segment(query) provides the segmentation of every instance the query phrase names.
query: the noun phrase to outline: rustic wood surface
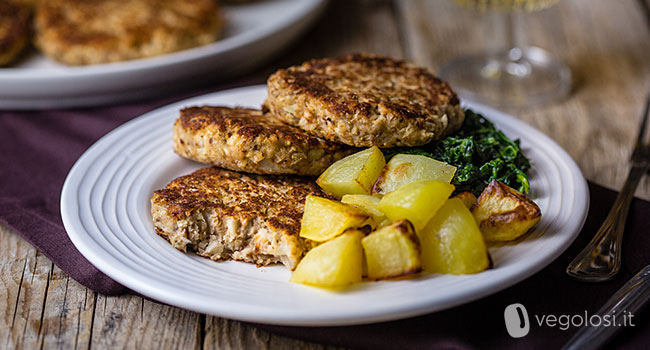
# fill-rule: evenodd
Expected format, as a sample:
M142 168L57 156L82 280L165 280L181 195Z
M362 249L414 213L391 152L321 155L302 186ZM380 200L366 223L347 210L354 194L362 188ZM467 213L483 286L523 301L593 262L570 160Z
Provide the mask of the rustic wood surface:
M645 98L650 90L650 47L649 0L563 0L558 5L536 13L528 14L529 42L546 49L569 64L575 77L573 92L566 100L542 106L508 111L546 133L567 150L580 166L587 179L614 188L622 186L628 167L627 163ZM328 347L273 335L238 322L200 314L156 303L134 296L106 297L89 290L73 280L8 228L0 225L0 314L0 348L85 348L120 348L291 349L295 348L322 349ZM478 51L488 41L481 14L462 8L449 0L401 0L389 1L370 0L349 2L334 0L319 24L278 58L251 75L262 78L278 68L313 58L365 51L406 58L435 70L443 63L456 55ZM650 181L646 176L636 195L650 200Z

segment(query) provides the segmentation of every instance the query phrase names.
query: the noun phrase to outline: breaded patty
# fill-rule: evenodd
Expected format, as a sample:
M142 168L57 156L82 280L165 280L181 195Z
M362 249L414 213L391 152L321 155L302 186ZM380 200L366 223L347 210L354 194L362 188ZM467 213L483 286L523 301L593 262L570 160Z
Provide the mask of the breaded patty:
M255 109L203 106L182 109L174 125L174 149L180 156L200 162L219 166L227 169L262 174L291 174L316 176L322 173L330 164L355 151L350 147L313 136L297 128L279 122L273 115Z
M218 4L213 0L88 0L84 1L66 0L49 0L39 2L36 9L36 45L49 57L69 65L79 65L94 64L127 60L164 54L210 43L219 38L223 24Z
M414 146L422 145L449 135L462 125L464 114L459 104L459 100L447 83L440 80L427 70L400 60L365 54L359 54L332 59L311 60L301 65L279 70L269 77L266 105L276 116L286 123L299 127L314 135L333 141L359 147L377 146L381 147Z
M27 6L23 5L7 0L0 0L0 66L10 64L18 58L29 41L31 32L31 9Z
M155 191L151 200L153 223L158 233L165 238L176 248L183 251L191 251L214 260L232 259L263 265L280 262L288 268L293 270L303 255L314 243L299 236L302 215L306 196L310 194L327 197L314 182L304 178L286 176L282 177L252 175L248 175L214 167L199 170L191 174L177 178L163 189Z

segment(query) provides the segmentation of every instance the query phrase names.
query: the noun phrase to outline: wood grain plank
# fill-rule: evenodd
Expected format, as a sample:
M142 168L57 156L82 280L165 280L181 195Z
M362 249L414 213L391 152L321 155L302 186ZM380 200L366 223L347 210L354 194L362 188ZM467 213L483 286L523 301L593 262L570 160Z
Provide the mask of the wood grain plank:
M206 316L205 325L205 335L203 347L204 350L219 349L269 349L270 335L263 331L246 325L240 322L225 319L211 316Z
M223 349L262 349L285 350L294 349L317 350L331 350L336 348L275 335L249 325L236 321L210 316L206 316L204 350Z
M641 4L636 0L623 0L615 3L605 0L566 0L548 9L526 15L529 42L545 49L569 64L575 79L573 92L567 100L523 109L507 109L505 110L541 130L554 139L575 159L588 179L613 188L620 188L627 174L627 162L638 127L638 122L650 85L650 65L646 56L650 49L650 34ZM455 56L484 50L486 42L494 39L487 27L488 23L484 14L463 8L450 1L403 0L396 3L406 37L408 56L419 64L435 69ZM650 181L646 177L636 195L650 200Z
M35 255L35 249L5 226L0 224L0 260L0 303L2 306L2 317L0 317L0 348L13 348L17 346L17 340L21 338L16 334L16 318L18 318L18 327L22 324L20 317L17 313L21 299L23 283L29 257Z
M34 254L28 255L25 260L25 267L22 275L21 286L17 296L17 300L11 328L11 337L7 343L12 347L30 349L40 348L42 343L42 322L43 312L45 305L45 299L49 285L48 281L52 270L52 263L38 252L34 250Z
M200 314L150 301L134 295L128 295L117 297L110 297L99 295L95 307L95 311L91 337L91 348L121 348L144 349L154 348L159 349L199 349L201 342L201 334L199 318Z
M91 324L92 326L95 293L81 285L55 266L50 277L50 282L46 299L43 317L42 331L43 347L49 349L86 349L90 346Z

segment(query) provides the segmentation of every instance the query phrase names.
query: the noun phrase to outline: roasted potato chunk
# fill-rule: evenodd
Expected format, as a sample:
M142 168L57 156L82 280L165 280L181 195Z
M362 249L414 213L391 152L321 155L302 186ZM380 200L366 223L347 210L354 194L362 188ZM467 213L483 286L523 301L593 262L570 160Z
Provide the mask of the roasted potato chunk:
M370 217L363 211L354 207L337 201L311 195L308 195L305 202L305 206L301 224L300 236L318 242L323 242L333 238L339 235L349 228L356 228L361 227L368 223Z
M339 199L346 194L370 194L373 185L376 181L386 163L382 153L375 145L374 147L355 153L337 161L328 167L320 176L316 182L327 193Z
M386 217L377 207L380 201L380 198L374 196L361 194L348 194L343 196L340 202L351 205L362 210L369 215L372 219L373 223L373 227L377 227L378 225L386 220Z
M454 175L456 168L446 163L427 157L419 155L403 154L398 154L393 156L383 169L372 189L372 194L385 194L398 189L403 186L417 181L428 180L439 180L448 183L450 183Z
M465 206L469 209L471 209L473 205L477 202L477 198L476 197L473 193L469 192L461 192L452 197L453 198L457 198L461 200Z
M310 250L299 263L292 275L290 281L292 282L327 288L338 288L362 281L362 273L363 253L361 241L365 234L358 230L348 230L343 234Z
M518 238L530 230L541 218L541 211L537 204L522 193L514 189L499 181L493 180L482 192L473 208L473 215L486 241L510 241Z
M445 203L454 190L454 186L448 183L437 180L431 180L427 181L420 181L408 184L400 188L385 195L380 201L377 207L382 212L391 220L395 221L405 219L409 220L414 226L416 230L420 230L424 228L428 221L435 215L437 210Z
M484 239L472 215L460 199L456 198L451 198L441 207L433 218L419 234L422 250L422 266L425 271L436 273L463 274L469 274L483 271L491 265Z
M412 225L406 220L402 220L380 229L363 238L361 242L364 249L367 266L367 275L369 279L385 279L409 274L421 271L420 246L419 240L415 233Z

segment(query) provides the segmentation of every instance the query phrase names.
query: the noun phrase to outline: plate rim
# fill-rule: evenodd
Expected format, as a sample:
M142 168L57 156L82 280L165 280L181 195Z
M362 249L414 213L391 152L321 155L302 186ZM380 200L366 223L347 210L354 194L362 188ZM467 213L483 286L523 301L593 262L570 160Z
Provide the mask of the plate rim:
M34 63L16 67L0 68L0 109L23 110L34 110L91 107L138 100L180 92L201 85L196 77L207 77L211 81L225 81L261 65L287 48L313 26L326 10L330 0L275 0L249 4L226 6L224 11L231 14L233 25L224 38L206 45L152 57L80 67L44 63L45 58L35 57Z
M293 17L288 17L282 22L278 22L269 28L257 27L253 30L243 32L231 37L227 37L208 44L166 54L123 61L81 66L65 66L61 69L8 67L0 69L0 81L12 79L23 82L50 80L66 78L84 78L105 75L129 73L135 71L164 68L174 64L187 63L214 55L226 52L273 35L303 18L325 6L330 0L309 0L308 6L303 7L300 12L296 12Z
M131 276L113 268L109 262L85 242L79 232L75 232L74 214L78 209L74 210L68 205L73 197L74 182L85 163L110 135L118 134L140 120L153 117L160 113L199 101L209 99L224 93L234 93L265 88L265 85L254 85L233 89L218 91L172 103L141 115L117 127L98 140L81 155L70 170L65 180L61 194L61 214L66 232L77 249L94 265L101 271L118 282L134 291L165 303L198 312L212 314L222 317L252 322L281 325L308 326L337 326L372 323L398 319L439 311L470 302L490 295L513 285L533 275L550 264L566 250L575 239L583 226L589 209L589 191L587 183L578 166L568 153L550 138L535 128L503 112L468 100L462 105L480 110L480 112L498 115L519 128L524 128L523 134L533 131L535 138L541 137L545 144L551 145L569 167L575 183L575 205L574 214L580 214L581 219L568 221L571 231L563 246L546 255L546 262L537 264L504 279L506 280L499 284L495 283L483 288L463 293L463 297L448 298L442 303L438 302L435 306L423 309L421 304L416 308L393 310L389 313L366 313L363 317L351 319L342 319L335 316L323 319L311 317L285 316L280 318L267 315L262 317L253 310L233 310L235 307L222 307L218 312L208 311L203 307L185 299L181 296L174 295L142 286L135 276Z

